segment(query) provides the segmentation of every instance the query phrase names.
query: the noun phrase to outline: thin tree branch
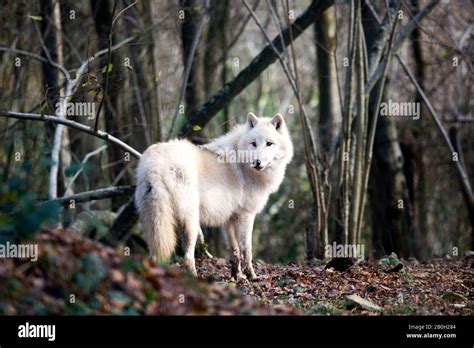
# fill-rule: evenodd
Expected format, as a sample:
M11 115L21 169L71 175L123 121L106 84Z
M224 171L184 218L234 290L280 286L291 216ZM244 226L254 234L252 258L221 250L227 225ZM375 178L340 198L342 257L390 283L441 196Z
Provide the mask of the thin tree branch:
M111 33L113 30L113 28L115 23L118 19L125 11L134 6L137 2L137 1L134 2L121 10L115 17L113 17L115 12L115 8L112 14L113 19L111 25L111 29L112 27Z
M18 119L40 121L47 122L51 122L64 125L89 134L104 140L121 148L132 155L137 158L141 158L141 153L119 139L104 131L98 130L97 131L92 127L66 119L60 118L55 116L47 115L43 115L32 113L23 113L19 112L7 111L0 110L0 116L8 117Z
M83 170L84 166L84 165L89 159L90 158L98 154L107 148L107 145L104 145L100 147L91 152L87 153L81 162L81 167L74 175L69 182L68 185L65 190L67 192L68 190L79 176Z
M55 202L61 205L66 205L71 203L72 200L74 203L85 202L93 200L99 200L108 198L133 194L136 186L119 186L117 187L112 187L94 190L83 192L68 196L44 201L40 203L42 204L51 203Z
M57 63L53 61L51 61L39 55L26 51L18 49L8 47L1 45L0 47L0 51L16 54L26 56L47 64L48 64L57 69L61 71L61 73L65 76L66 80L70 80L70 78L71 78L69 73L64 67Z
M419 84L411 71L408 67L398 55L396 55L399 62L402 66L407 75L419 94L422 98L426 105L438 129L441 133L451 153L455 153L456 151L451 141L447 132L443 126L441 122L440 118L429 100L423 90ZM470 198L470 201L473 202L473 195L471 186L465 169L462 165L460 160L454 161L456 166L459 177L464 189Z

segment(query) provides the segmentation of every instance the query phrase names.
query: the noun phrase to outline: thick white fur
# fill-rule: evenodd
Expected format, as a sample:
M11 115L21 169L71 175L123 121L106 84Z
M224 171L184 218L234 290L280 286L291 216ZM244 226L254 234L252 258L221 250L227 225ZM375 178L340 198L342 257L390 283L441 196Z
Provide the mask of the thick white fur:
M137 170L137 187L135 195L135 201L151 254L161 259L168 259L175 249L178 231L183 230L181 237L185 253L185 266L195 275L194 251L200 225L207 226L224 225L232 251L231 255L232 275L236 277L245 277L242 271L250 278L256 278L252 265L252 232L255 215L261 211L267 202L269 195L277 190L283 180L286 167L293 155L293 148L287 128L283 119L279 114L272 118L258 118L250 112L245 124L237 126L230 132L201 147L194 145L186 140L177 140L153 145L148 148L140 159ZM221 154L232 150L243 150L251 152L260 163L261 170L256 169L255 160L251 163L228 163Z

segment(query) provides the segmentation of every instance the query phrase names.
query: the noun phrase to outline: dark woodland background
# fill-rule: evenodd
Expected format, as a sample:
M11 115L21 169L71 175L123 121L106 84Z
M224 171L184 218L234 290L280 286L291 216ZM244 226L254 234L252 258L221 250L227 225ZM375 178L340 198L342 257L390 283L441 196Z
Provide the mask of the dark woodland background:
M58 7L53 0L30 1L4 0L0 2L0 116L8 116L8 111L52 115L69 82L53 62L65 67L73 80L86 59L101 50L106 52L87 64L70 101L95 103L98 119L72 115L70 120L106 131L142 153L152 143L185 135L200 144L229 130L233 125L243 122L248 111L268 117L278 112L284 114L295 145L295 155L280 190L271 197L263 213L257 217L254 233L254 257L271 263L324 257L324 245L334 240L364 243L367 257L387 255L395 251L400 257L421 259L473 249L474 214L472 192L468 192L474 170L473 103L473 5L471 1L356 1L353 5L348 1L303 1L249 0L245 2L225 0L139 1L118 0L62 1ZM57 193L51 194L51 172L56 123L0 117L0 137L1 233L35 230L40 222L50 220L54 206L37 210L36 202L103 188L134 185L135 157L122 148L66 126L61 137ZM378 117L371 162L367 193L359 203L360 225L355 237L347 239L341 218L340 147L345 145L338 134L350 113L346 105L351 94L356 105L353 139L363 139L357 120L365 118L369 130L379 90L384 101L421 103L421 118L415 121L412 117ZM130 201L131 190L102 200L87 200L63 209L59 221L65 228L99 239L106 237L111 226ZM450 150L421 95L395 56L397 51L425 93L458 155L457 159L469 178L464 185ZM389 57L384 89L378 79L372 93L365 96L366 114L361 116L359 78L367 82L371 73ZM211 255L225 256L225 242L218 228L203 231ZM135 219L127 214L121 228L139 235L139 226L130 227ZM289 33L283 29L306 11L310 13ZM275 56L262 30L275 42L283 63ZM304 139L311 132L318 149L312 149ZM316 163L316 178L307 167L311 159ZM285 69L289 71L297 90L295 95ZM289 46L287 36L302 34ZM347 74L355 74L348 91ZM397 21L393 39L389 34ZM387 6L393 10L387 20ZM415 25L403 36L410 23ZM412 20L424 10L423 17ZM262 52L261 60L253 61Z

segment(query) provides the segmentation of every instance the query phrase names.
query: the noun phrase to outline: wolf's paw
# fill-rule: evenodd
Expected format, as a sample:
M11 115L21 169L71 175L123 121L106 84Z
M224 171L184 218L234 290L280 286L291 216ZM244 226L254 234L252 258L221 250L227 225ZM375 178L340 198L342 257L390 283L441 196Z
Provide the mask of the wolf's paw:
M231 277L232 278L237 282L241 281L245 281L247 280L247 276L242 272L237 272L239 273L232 274Z
M246 276L247 279L251 281L258 281L259 279L259 278L253 270L251 271L245 272Z

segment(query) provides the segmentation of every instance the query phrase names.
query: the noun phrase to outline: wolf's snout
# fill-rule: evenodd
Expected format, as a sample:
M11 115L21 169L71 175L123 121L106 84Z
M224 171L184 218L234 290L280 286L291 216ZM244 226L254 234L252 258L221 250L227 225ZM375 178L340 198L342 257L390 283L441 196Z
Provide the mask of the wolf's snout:
M254 162L255 167L254 168L258 170L264 169L263 168L261 164L261 160L257 159Z

